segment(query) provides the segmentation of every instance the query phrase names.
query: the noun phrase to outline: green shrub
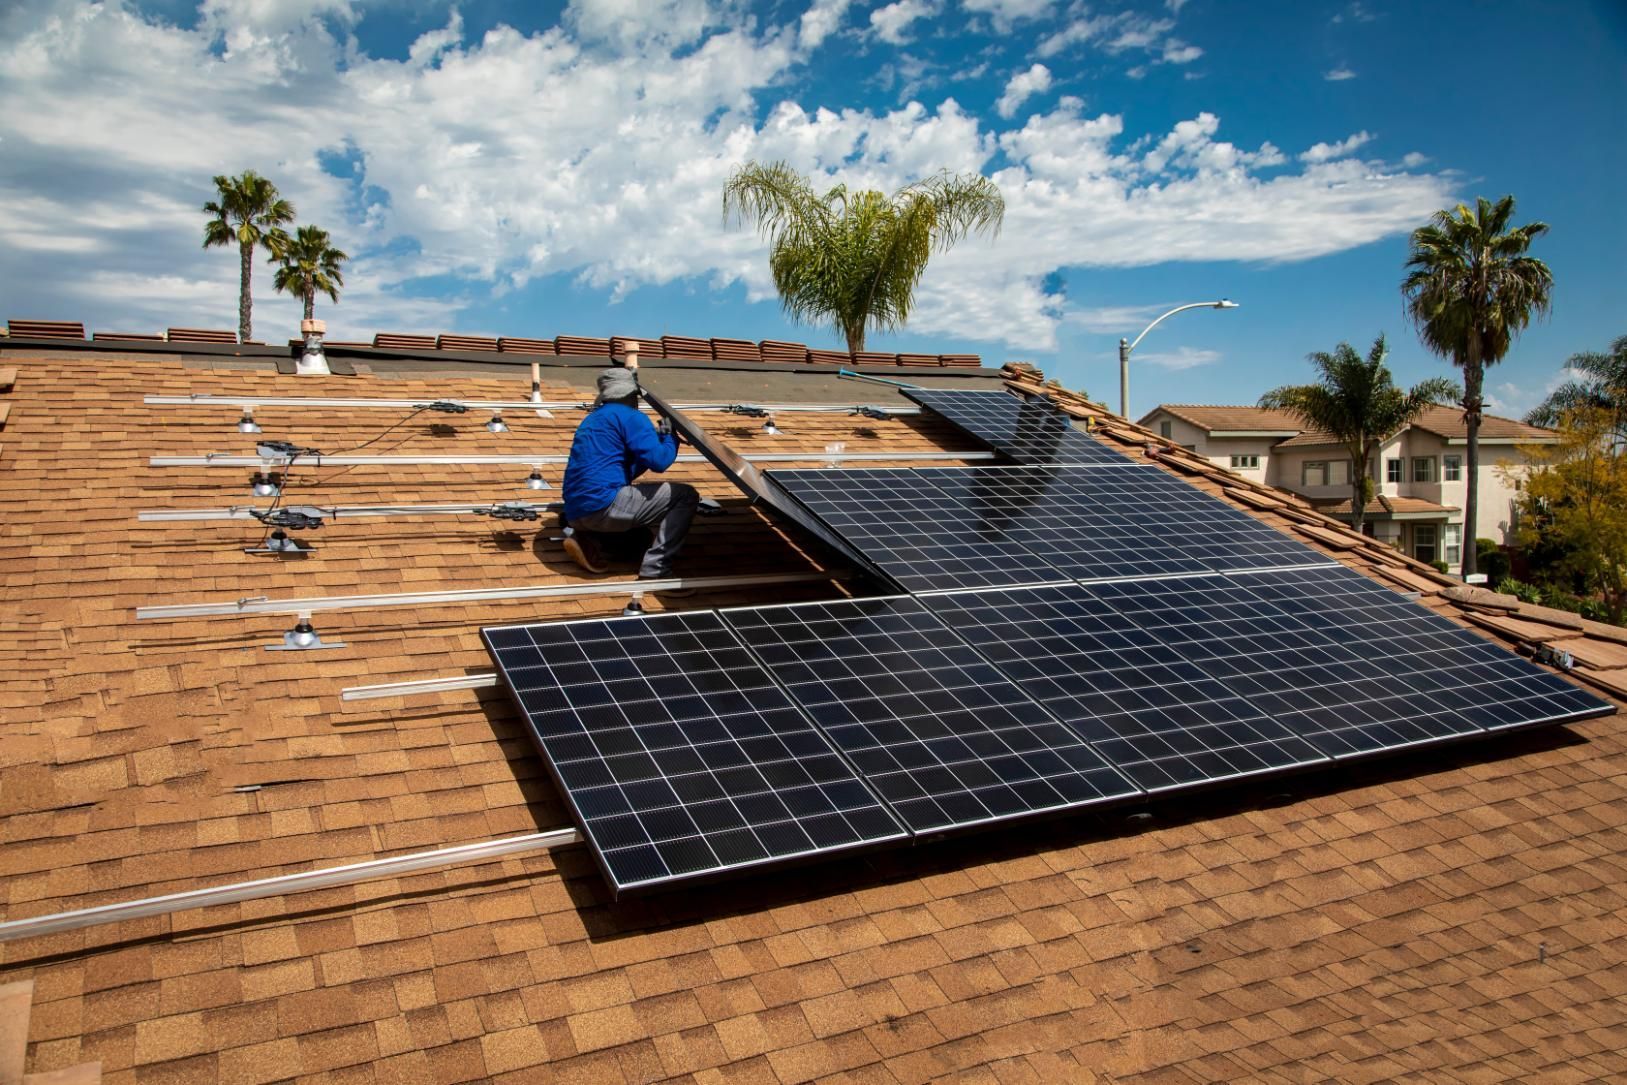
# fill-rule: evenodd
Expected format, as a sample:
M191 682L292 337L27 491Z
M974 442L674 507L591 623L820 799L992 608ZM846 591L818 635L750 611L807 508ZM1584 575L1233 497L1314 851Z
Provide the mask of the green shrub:
M1437 571L1443 574L1447 574L1450 570L1448 564L1444 561L1435 561L1431 563L1436 570Z
M1488 583L1497 584L1510 575L1511 569L1511 562L1508 554L1502 550L1494 540L1486 538L1475 539L1477 555L1477 571L1487 575Z
M1500 593L1514 596L1522 602L1534 605L1541 605L1543 601L1543 592L1537 587L1509 577L1505 577L1496 583L1496 590Z

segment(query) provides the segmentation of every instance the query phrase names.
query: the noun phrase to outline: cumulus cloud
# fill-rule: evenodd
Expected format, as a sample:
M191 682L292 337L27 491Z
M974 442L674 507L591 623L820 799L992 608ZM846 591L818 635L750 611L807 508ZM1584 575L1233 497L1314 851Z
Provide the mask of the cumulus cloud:
M1019 21L1036 19L1049 14L1055 5L1054 0L962 0L962 7L970 13L990 15L996 28L1003 30Z
M852 0L814 0L813 4L800 17L800 43L804 48L815 48L838 29L852 4Z
M1346 66L1339 67L1325 72L1323 76L1324 80L1332 82L1347 81L1357 78L1357 73Z
M870 12L870 21L873 31L879 39L892 44L906 44L910 39L906 33L914 22L937 14L938 6L933 0L898 0Z
M1051 84L1051 71L1042 64L1035 63L1028 69L1013 76L1006 85L1004 92L996 103L996 111L1001 117L1009 119L1015 115L1021 104L1034 95L1048 90Z
M1346 157L1375 138L1373 134L1364 130L1353 134L1345 139L1334 143L1318 142L1300 155L1299 160L1310 163L1320 163Z
M1063 267L1135 267L1167 261L1294 261L1332 253L1404 231L1454 195L1445 174L1393 171L1332 154L1289 165L1270 142L1248 149L1225 141L1220 117L1203 112L1164 131L1127 133L1119 114L1086 115L1079 99L1066 96L1018 126L990 126L952 101L877 111L799 104L791 88L829 22L804 23L798 10L779 26L676 0L667 25L610 26L580 6L559 27L528 33L500 26L471 41L455 19L416 41L403 60L357 53L332 5L304 4L300 19L229 23L179 26L112 1L35 0L0 12L0 232L0 286L17 312L86 317L99 327L136 331L170 325L233 326L238 265L231 254L199 249L211 175L252 167L276 179L306 222L320 222L353 257L341 305L322 308L337 338L358 338L377 330L458 330L467 307L543 277L562 277L615 299L644 286L683 282L705 289L735 285L773 304L762 239L718 221L722 182L740 162L784 160L825 184L891 189L939 169L989 172L1008 202L1000 239L974 238L933 263L921 285L913 330L958 339L1050 350L1067 315L1066 299L1047 285ZM298 303L272 295L264 272L256 278L256 331L269 339L297 326Z

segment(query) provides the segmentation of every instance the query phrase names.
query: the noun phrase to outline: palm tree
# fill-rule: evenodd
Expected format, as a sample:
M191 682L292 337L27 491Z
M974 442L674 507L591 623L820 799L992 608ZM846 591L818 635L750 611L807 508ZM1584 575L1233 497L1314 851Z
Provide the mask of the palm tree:
M1614 340L1607 353L1585 352L1571 355L1566 367L1577 375L1557 388L1524 418L1527 423L1553 428L1558 426L1566 413L1582 408L1593 408L1605 411L1611 419L1612 437L1617 444L1627 442L1627 335Z
M1363 530L1366 506L1374 494L1368 465L1378 442L1409 424L1430 406L1449 401L1460 392L1453 383L1443 378L1429 378L1406 391L1396 387L1385 363L1387 351L1384 335L1377 337L1365 360L1347 343L1340 343L1332 353L1314 352L1307 356L1320 377L1315 384L1277 387L1260 398L1260 407L1289 411L1310 431L1331 435L1350 455L1351 469L1353 524L1357 533Z
M1534 315L1546 315L1551 305L1552 274L1544 262L1526 254L1532 242L1549 228L1541 221L1510 227L1516 203L1511 195L1494 203L1481 197L1473 210L1460 203L1453 211L1441 210L1411 235L1407 275L1402 285L1407 311L1428 348L1464 370L1464 394L1462 402L1467 433L1467 475L1465 522L1472 537L1476 530L1478 506L1479 429L1483 410L1484 368L1501 360ZM1463 574L1475 573L1475 547L1464 547Z
M785 310L798 320L830 320L852 351L863 351L867 329L894 330L907 322L916 287L934 251L946 251L972 231L998 233L1005 207L997 187L984 176L941 173L905 186L890 196L875 190L849 192L842 184L819 196L803 176L783 162L766 165L745 163L730 176L723 193L724 219L752 219L771 244L770 268Z
M214 179L219 198L204 205L202 210L214 217L206 224L203 248L235 244L239 245L241 262L239 313L239 340L248 341L252 334L252 307L251 286L252 254L256 245L268 246L268 232L295 219L295 209L289 201L280 197L274 184L250 169L236 177L217 175Z
M307 321L313 318L315 295L320 291L337 303L339 290L344 284L340 265L349 259L347 254L331 246L328 232L313 225L299 227L293 238L279 229L268 234L268 242L272 252L271 262L277 265L273 282L275 290L298 296L303 302L303 316Z

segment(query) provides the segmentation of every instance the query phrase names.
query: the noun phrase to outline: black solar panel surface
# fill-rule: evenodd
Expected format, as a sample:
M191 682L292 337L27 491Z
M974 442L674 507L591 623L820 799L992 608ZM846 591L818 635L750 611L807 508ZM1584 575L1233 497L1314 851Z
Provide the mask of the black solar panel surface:
M723 611L726 620L912 831L926 833L1089 804L1139 793L1095 752L937 620L919 600L907 596Z
M619 891L650 887L736 868L854 847L905 836L893 817L712 611L484 629L486 643L612 885Z
M1073 427L1068 416L1042 400L1021 398L1003 391L950 391L930 389L906 389L903 395L939 414L969 434L1021 464L1104 464L1132 462L1128 459Z
M1323 555L1152 466L1127 465L1091 467L968 467L876 471L832 469L771 471L767 476L906 590L915 592L1201 572L1330 562Z
M1284 723L1271 719L1155 633L1142 627L1085 586L1070 586L930 595L921 602L998 666L1002 673L1066 723L1140 787L1155 791L1313 764L1327 758Z

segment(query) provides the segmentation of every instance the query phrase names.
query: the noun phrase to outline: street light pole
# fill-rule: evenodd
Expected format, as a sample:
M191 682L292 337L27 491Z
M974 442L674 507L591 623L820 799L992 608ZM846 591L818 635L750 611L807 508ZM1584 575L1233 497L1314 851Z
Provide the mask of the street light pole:
M1132 341L1122 337L1119 346L1120 375L1121 379L1121 404L1120 415L1128 421L1129 377L1129 364L1131 353L1140 342L1151 330L1168 317L1187 310L1201 308L1224 309L1236 308L1240 304L1227 299L1212 302L1190 303L1175 307L1156 318Z

